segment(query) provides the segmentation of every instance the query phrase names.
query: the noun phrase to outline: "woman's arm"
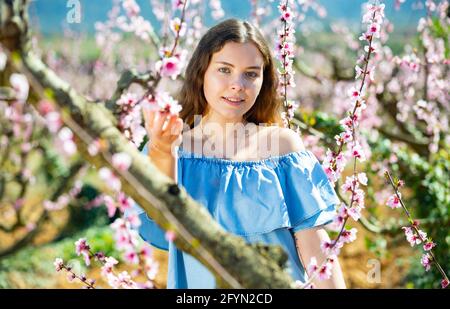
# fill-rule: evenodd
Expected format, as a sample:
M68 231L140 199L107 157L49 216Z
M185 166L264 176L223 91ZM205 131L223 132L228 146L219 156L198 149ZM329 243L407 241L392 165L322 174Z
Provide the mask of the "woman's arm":
M310 229L299 231L294 234L298 254L301 262L306 270L309 263L312 257L316 257L318 266L320 266L325 261L326 255L321 251L320 244L324 241L330 241L328 234L322 227L316 227ZM342 289L346 288L345 283L340 265L337 259L333 263L331 279L325 280L319 280L317 276L313 281L315 287L328 289L326 288Z

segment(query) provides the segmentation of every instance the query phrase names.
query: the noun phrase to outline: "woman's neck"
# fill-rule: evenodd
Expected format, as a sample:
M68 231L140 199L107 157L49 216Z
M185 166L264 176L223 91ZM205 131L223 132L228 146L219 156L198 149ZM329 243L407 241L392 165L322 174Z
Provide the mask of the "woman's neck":
M218 126L221 127L224 133L228 126L228 128L234 126L241 126L241 125L245 126L248 122L242 118L243 117L233 119L220 117L215 116L215 115L208 114L204 116L203 116L200 122L200 126L203 127L210 125Z
M210 116L204 116L201 120L194 128L192 137L195 136L197 141L201 140L202 147L206 154L218 157L230 158L235 156L239 151L239 149L244 150L249 143L248 138L249 140L250 130L245 126L249 123L242 119L233 120L229 119L218 118Z

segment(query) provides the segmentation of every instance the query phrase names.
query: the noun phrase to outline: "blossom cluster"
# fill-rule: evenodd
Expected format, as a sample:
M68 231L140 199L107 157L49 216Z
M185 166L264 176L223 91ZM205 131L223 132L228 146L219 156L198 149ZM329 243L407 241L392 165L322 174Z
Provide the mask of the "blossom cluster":
M364 24L367 24L367 30L363 32L359 39L366 43L364 50L365 53L358 59L358 63L355 68L355 79L361 79L360 86L351 88L348 92L348 99L351 103L351 109L346 117L340 121L344 131L335 137L336 143L338 147L338 151L334 152L328 149L323 163L323 167L331 183L335 183L339 178L346 165L348 156L354 158L354 160L365 161L365 154L361 145L356 139L357 130L361 117L361 113L366 107L366 103L364 99L365 93L365 84L366 76L369 76L369 82L374 80L374 66L369 66L370 54L377 52L373 45L373 39L380 37L381 26L384 16L384 4L372 3L366 3L366 11L362 19ZM360 185L367 185L368 180L365 173L358 173L354 170L352 176L347 176L345 182L342 186L342 191L350 196L350 202L348 206L343 202L338 213L335 217L331 228L340 232L335 240L321 242L321 249L327 256L326 260L318 267L315 261L311 259L310 268L315 270L310 279L306 282L304 286L310 285L312 278L317 275L323 279L328 279L331 275L331 271L335 257L340 251L344 244L352 242L356 239L357 230L353 228L348 231L345 227L346 220L350 217L356 221L361 217L361 211L364 207L364 191L360 189ZM348 143L348 147L346 153L343 152L343 148ZM359 64L363 64L361 68Z
M449 284L448 278L445 272L437 261L432 251L437 245L430 237L427 237L427 233L419 228L420 224L418 220L414 220L402 201L399 189L405 185L404 181L397 179L393 180L388 171L385 171L385 176L390 182L395 192L390 196L386 204L389 207L393 209L403 207L411 226L406 226L402 227L406 238L411 247L422 244L423 254L421 259L421 263L425 270L425 271L429 271L434 262L443 277L441 281L441 287L446 288Z
M370 3L366 5L366 12L363 17L363 23L367 24L367 30L363 32L359 39L367 44L364 47L365 53L358 59L358 63L355 67L355 79L361 79L360 86L351 88L348 93L348 98L351 103L351 109L346 117L340 121L344 131L335 137L337 144L339 147L338 151L327 150L326 157L323 163L323 166L330 181L334 183L338 180L347 162L347 157L352 157L357 159L362 162L366 158L364 152L360 143L355 139L356 129L359 125L362 111L367 107L364 99L365 93L365 87L364 87L366 76L368 76L370 81L374 80L375 67L369 65L369 61L370 55L376 51L373 47L373 39L380 37L381 26L384 16L384 4L372 4ZM344 144L350 144L346 153L342 153Z
M275 52L276 50L276 57L281 63L281 67L277 70L280 77L279 81L278 90L284 101L284 110L281 115L282 117L284 126L288 127L291 119L293 118L295 110L298 108L298 104L292 100L288 100L287 87L296 87L294 78L295 72L293 68L295 39L295 25L294 23L295 13L289 5L289 0L279 2L278 8L282 25L281 29L278 30Z

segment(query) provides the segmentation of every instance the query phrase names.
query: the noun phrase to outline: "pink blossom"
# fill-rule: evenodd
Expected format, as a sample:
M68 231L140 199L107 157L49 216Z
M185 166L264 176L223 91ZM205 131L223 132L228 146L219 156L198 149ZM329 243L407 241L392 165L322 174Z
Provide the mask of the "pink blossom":
M41 100L40 102L39 100L38 110L41 115L45 116L50 112L54 111L54 109L53 104L49 101L45 100Z
M118 262L115 258L111 257L105 257L105 265L113 266L117 264L118 264Z
M114 265L118 264L118 262L115 258L111 257L105 257L105 264L102 266L101 271L102 276L107 276L113 272L113 269Z
M126 196L127 195L123 192L119 192L119 193L117 198L119 207L122 213L123 212L124 212L131 208L133 201L130 197Z
M156 62L155 64L155 68L157 72L159 72L162 77L169 77L173 79L174 81L181 72L182 68L180 61L177 57L166 57L161 60Z
M213 18L213 19L217 20L221 18L225 15L225 13L222 8L220 0L210 0L209 5L212 10L211 14Z
M225 12L222 10L215 10L211 12L211 14L214 20L217 20L221 18L225 15Z
M372 37L379 38L380 36L380 25L377 23L373 23L369 25L368 24L367 32L368 34L374 36Z
M56 143L61 147L57 147L62 151L63 154L67 156L71 156L75 154L77 150L77 149L76 145L73 140L73 135L72 131L68 128L67 127L63 127L58 133L58 137Z
M89 253L90 248L88 244L87 243L86 239L82 238L75 242L75 247L76 253L79 257L80 254L83 255L86 265L90 265L90 251Z
M358 175L358 179L361 184L363 185L367 185L367 183L368 179L366 174L364 173L359 173Z
M417 243L419 243L426 240L427 236L427 235L428 234L423 231L419 229L418 231L419 235L418 237L420 240L421 241Z
M370 49L369 48L369 45L364 46L364 51L367 53L369 53L369 51L370 50L370 54L371 53L373 54L378 52L377 45L374 43L373 42L371 46L370 44Z
M121 287L121 284L117 276L115 276L112 272L110 273L109 273L105 276L109 285L114 289L117 289Z
M400 198L396 195L398 194L394 194L390 196L386 204L389 207L393 209L395 209L401 207L400 200ZM401 193L399 191L398 195L401 197Z
M45 119L46 125L48 129L51 133L56 133L61 127L63 123L61 117L59 113L54 111L51 111L45 115Z
M341 152L340 154L336 156L336 163L337 171L342 171L346 164L347 160L343 154Z
M362 162L366 160L365 155L363 150L360 144L358 143L354 143L351 151L352 156L359 159Z
M421 259L421 263L424 267L426 271L429 271L431 266L432 260L431 256L427 253L425 255L424 253Z
M127 263L133 264L137 264L139 263L139 259L138 255L135 251L131 250L128 251L124 253L124 258Z
M368 41L372 38L370 34L368 33L363 33L359 38L360 41ZM358 62L360 63L365 59L365 55L361 55L361 57Z
M341 237L340 239L345 243L349 243L353 242L356 238L357 229L355 228L351 228L353 229L347 230L344 229L341 235Z
M130 240L127 234L122 232L118 232L118 230L115 235L116 245L117 249L119 249L120 250L129 248L131 244L130 245Z
M351 192L357 188L358 184L356 181L354 176L353 175L351 176L347 176L345 182L341 187L344 192Z
M353 194L353 202L358 206L362 208L364 208L364 200L365 192L361 189L356 189Z
M139 15L140 11L140 7L139 6L135 1L136 0L124 0L122 5L126 12L129 17L135 16Z
M96 252L95 255L95 259L102 262L105 262L105 259L106 257L104 253L99 251L100 252Z
M137 228L141 225L141 220L140 220L138 215L134 212L131 212L127 214L127 220L130 224L132 227Z
M54 261L53 265L55 266L55 270L58 272L64 268L64 263L62 259L60 258L56 258Z
M357 206L355 206L346 210L348 214L353 220L358 221L361 216L361 207Z
M88 153L92 156L96 156L101 148L101 144L99 139L95 139L93 142L88 145Z
M366 5L366 12L364 16L363 17L363 22L367 22L371 20L372 20L374 14L376 18L378 15L379 17L384 18L385 16L384 12L385 4L373 3L369 3L367 4Z
M122 287L127 289L132 288L137 288L137 287L136 283L132 280L130 275L125 271L121 272L117 277L117 278L119 282Z
M141 250L140 253L144 259L148 259L152 258L152 255L153 251L151 247L147 245L144 245Z
M327 166L324 166L324 170L326 174L328 179L333 183L337 182L338 176L331 167Z
M1 47L0 50L0 71L3 71L5 67L7 62L7 58L6 54L2 52Z
M111 196L107 195L106 194L103 198L103 200L107 209L108 217L110 217L110 218L114 216L116 212L117 208L117 206L114 200Z
M402 227L403 231L404 230L407 241L409 242L411 246L413 246L422 242L422 239L426 239L427 235L426 233L418 229L419 233L418 235L411 227Z
M166 231L165 235L165 239L168 241L172 242L174 241L176 237L176 233L173 231L169 231L171 230L167 231Z
M354 119L352 117L348 116L344 118L345 119L340 120L340 125L341 123L344 127L345 128L351 129L354 124Z
M330 278L332 273L331 270L332 270L332 266L331 263L325 263L320 269L318 273L318 278L321 280L326 280Z
M149 41L150 37L150 34L153 30L151 25L149 21L145 20L142 16L138 16L136 17L131 19L131 29L134 30L135 35L144 41Z
M334 255L338 255L343 245L343 243L339 241L334 245L334 241L332 240L330 241L323 241L321 244L321 250L327 255L333 254Z
M30 222L28 222L25 226L26 230L29 232L33 231L37 226L36 227L36 223Z
M111 225L111 228L114 230L125 230L127 229L127 225L125 220L121 218L117 218Z
M15 91L16 95L16 98L20 101L24 101L27 99L29 91L29 84L27 79L25 75L16 73L12 73L10 77L10 82L12 87Z
M122 153L117 153L113 154L112 159L112 165L117 169L120 171L127 171L130 166L132 162L131 157L126 153L124 152L120 152Z
M172 6L173 10L181 10L183 7L185 2L189 0L172 0ZM188 5L187 3L186 6Z
M435 247L436 245L435 243L431 241L427 241L423 246L423 248L425 251L429 251Z
M354 100L358 100L360 98L360 94L359 90L354 87L353 86L350 90L349 88L348 95Z
M159 269L159 265L157 262L148 259L145 268L147 277L151 280L153 280L155 279L157 274L158 274Z
M117 100L116 104L120 106L123 112L129 111L130 110L137 104L138 100L137 95L133 93L125 93L121 95L121 97Z
M73 282L73 281L76 277L77 276L73 273L71 272L67 274L67 278L68 282Z
M358 79L364 72L364 70L358 65L356 65L355 68L355 79Z
M183 37L186 33L187 26L185 22L181 23L181 20L177 17L170 21L170 26L169 26L172 32L176 35L178 34L179 37Z
M317 271L318 269L317 259L314 257L312 257L309 264L308 264L307 268L309 275L310 275Z
M145 112L150 112L159 111L160 109L160 107L157 102L155 98L151 95L149 95L142 100L142 110Z
M70 201L70 197L67 195L65 194L58 197L57 201L54 202L49 200L45 200L43 203L44 208L47 210L51 211L60 210L67 206Z
M87 245L87 240L85 238L81 238L75 242L76 253L78 256L84 251L89 251L90 248L88 244Z
M337 215L334 216L333 221L333 222L328 225L327 228L327 229L331 231L338 232L341 230L343 222L348 216L346 207L343 203L343 206L339 207L339 209Z
M444 290L445 287L446 289L449 284L449 280L447 279L442 279L441 282L441 286Z
M109 187L111 190L116 191L120 191L121 185L120 179L116 176L107 168L103 167L99 170L98 174L101 180L105 182Z
M181 110L181 106L177 103L179 102L175 100L166 92L159 92L156 97L156 101L160 108L160 110L168 113L173 115L177 115Z

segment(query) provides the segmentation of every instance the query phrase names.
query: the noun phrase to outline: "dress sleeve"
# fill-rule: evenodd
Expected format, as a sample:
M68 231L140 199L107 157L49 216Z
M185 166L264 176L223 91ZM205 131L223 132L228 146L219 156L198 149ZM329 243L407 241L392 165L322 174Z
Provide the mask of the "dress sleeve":
M155 247L162 250L168 250L169 246L168 242L165 238L165 234L164 230L159 227L147 214L136 202L132 207L132 211L138 214L141 224L138 229L138 233L143 240ZM147 154L147 146L146 144L142 151L143 154ZM125 217L127 214L125 212Z
M310 151L303 151L295 153L286 160L280 166L284 175L283 188L286 206L290 222L291 230L294 233L298 231L330 223L336 215L336 205L340 203L338 198L332 185L328 179L323 168L315 156Z
M165 238L165 232L150 218L148 216L143 210L141 213L138 213L139 219L141 220L141 224L138 229L138 233L143 240L155 247L162 250L168 250L169 246L168 242ZM136 207L140 208L136 203Z

